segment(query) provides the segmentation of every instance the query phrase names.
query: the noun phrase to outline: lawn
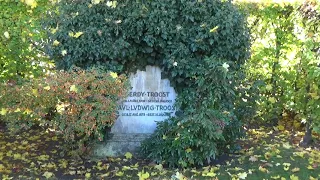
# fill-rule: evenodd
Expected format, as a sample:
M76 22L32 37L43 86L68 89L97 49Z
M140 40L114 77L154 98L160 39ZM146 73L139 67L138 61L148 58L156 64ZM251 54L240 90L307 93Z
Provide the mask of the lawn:
M297 146L303 134L302 132L277 131L270 129L252 129L247 131L247 136L239 141L242 148L239 152L233 155L223 157L212 164L202 167L186 169L176 169L168 168L162 165L158 165L149 161L133 157L128 153L122 157L116 158L107 158L103 160L92 161L84 160L69 153L65 154L61 152L60 148L64 145L62 137L41 129L33 129L25 131L15 135L10 135L4 127L0 127L0 176L3 180L8 179L117 179L224 179L278 179L305 180L320 179L320 161L319 138L317 135L313 146L304 149Z

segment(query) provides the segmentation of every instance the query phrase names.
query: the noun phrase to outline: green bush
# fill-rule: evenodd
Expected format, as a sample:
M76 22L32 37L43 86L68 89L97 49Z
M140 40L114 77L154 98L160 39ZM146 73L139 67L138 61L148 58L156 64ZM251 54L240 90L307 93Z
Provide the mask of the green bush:
M107 73L98 68L94 68L86 70L82 70L78 68L74 68L69 71L59 71L54 74L48 75L45 79L35 80L19 85L11 86L7 85L2 90L4 94L0 101L0 106L2 110L2 117L14 131L25 126L25 124L31 125L36 124L49 126L57 131L62 133L66 141L70 147L76 146L78 148L82 148L92 142L91 140L98 140L103 141L106 129L111 127L117 118L117 109L119 100L125 97L128 89L128 83L124 75L118 76L114 72Z
M234 109L235 91L241 72L239 72L241 66L249 56L249 33L245 22L245 18L232 3L218 0L204 0L200 1L176 0L130 1L95 1L85 0L76 2L64 0L59 3L57 14L52 12L45 23L49 32L48 54L54 59L58 68L67 69L73 65L86 68L96 64L100 64L119 73L134 72L138 69L143 70L146 65L155 65L161 67L163 78L168 78L178 94L176 105L179 110L178 114L184 114L174 119L182 121L187 118L191 122L193 117L205 117L207 111L226 112L233 114ZM207 159L215 158L216 151L206 149L202 151L203 155L193 162L199 164ZM234 131L235 135L228 142L233 143L239 135L239 123L230 123L237 126L227 131ZM204 135L200 137L190 133L189 137L204 141L210 132L203 131ZM190 162L186 160L185 163L172 162L171 164L187 166ZM152 148L154 146L147 146L146 151L151 153L157 150ZM160 154L153 154L152 158L164 160ZM155 136L162 137L161 131L156 131ZM162 152L166 151L167 146L160 146ZM184 144L176 147L184 148ZM215 128L215 125L207 128ZM235 119L231 121L239 121Z
M157 128L154 134L152 134L150 138L143 142L141 150L147 157L154 160L158 163L163 163L173 167L173 166L188 167L186 166L202 165L206 162L209 163L217 157L215 156L221 155L225 150L229 140L233 141L232 134L224 135L227 126L231 127L227 133L233 133L236 131L232 128L236 128L230 123L233 123L231 114L227 112L222 113L219 111L202 109L204 113L195 114L191 116L179 117L174 117L157 123Z

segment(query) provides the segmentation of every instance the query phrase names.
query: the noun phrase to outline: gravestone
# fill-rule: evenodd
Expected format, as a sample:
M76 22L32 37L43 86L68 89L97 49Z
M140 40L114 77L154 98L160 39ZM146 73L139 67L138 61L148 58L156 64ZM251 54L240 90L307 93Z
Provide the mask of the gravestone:
M129 77L132 89L130 91L127 98L120 104L118 108L119 116L111 130L111 138L104 144L98 145L94 153L97 156L101 157L122 155L126 152L135 152L139 146L141 141L148 137L156 128L156 121L162 121L175 114L175 108L174 106L176 95L174 88L170 86L169 79L161 79L161 71L159 67L153 66L147 66L145 71L138 70L135 74L131 73Z

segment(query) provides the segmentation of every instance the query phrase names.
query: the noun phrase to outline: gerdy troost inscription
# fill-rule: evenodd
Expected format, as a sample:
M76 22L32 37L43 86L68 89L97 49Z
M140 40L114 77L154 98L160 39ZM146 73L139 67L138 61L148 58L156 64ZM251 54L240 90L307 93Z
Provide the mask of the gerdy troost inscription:
M124 100L123 104L119 105L119 110L122 111L121 116L170 116L175 110L172 99L166 99L170 97L169 96L170 92L130 92L128 98L129 99ZM160 111L156 113L153 112L156 111ZM138 104L139 103L144 103L142 104ZM132 104L132 103L136 103L136 104Z
M160 68L153 66L147 66L145 71L140 71L138 70L136 74L131 74L129 78L132 88L128 95L128 97L119 104L118 109L119 117L114 126L112 131L116 133L152 133L156 127L156 121L162 121L166 119L171 116L174 116L176 110L174 105L176 96L174 89L170 85L169 79L161 79L161 72Z
M162 121L174 115L176 110L174 105L176 96L174 88L170 86L169 79L161 79L161 71L159 67L153 66L147 66L145 71L141 71L139 70L135 73L130 74L129 78L132 89L130 91L127 98L125 99L119 104L118 109L119 116L111 130L112 136L105 145L101 145L94 150L97 156L113 156L122 155L126 152L131 151L135 151L140 144L140 142L156 129L156 121Z

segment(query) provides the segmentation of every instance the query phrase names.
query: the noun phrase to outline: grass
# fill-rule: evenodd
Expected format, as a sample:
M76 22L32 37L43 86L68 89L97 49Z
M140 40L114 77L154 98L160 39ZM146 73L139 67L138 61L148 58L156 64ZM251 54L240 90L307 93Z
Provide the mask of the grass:
M241 151L231 157L219 162L220 163L198 168L182 169L169 169L146 160L128 156L116 158L108 158L98 161L83 161L69 154L63 155L59 148L64 145L62 138L52 133L39 129L33 129L22 132L16 135L10 135L3 127L0 133L0 178L4 179L103 179L223 179L255 179L260 180L264 179L297 180L320 179L320 161L319 138L317 135L314 145L308 148L301 148L297 145L303 134L302 132L275 131L271 129L252 129L247 131L247 137L239 141L242 147Z

